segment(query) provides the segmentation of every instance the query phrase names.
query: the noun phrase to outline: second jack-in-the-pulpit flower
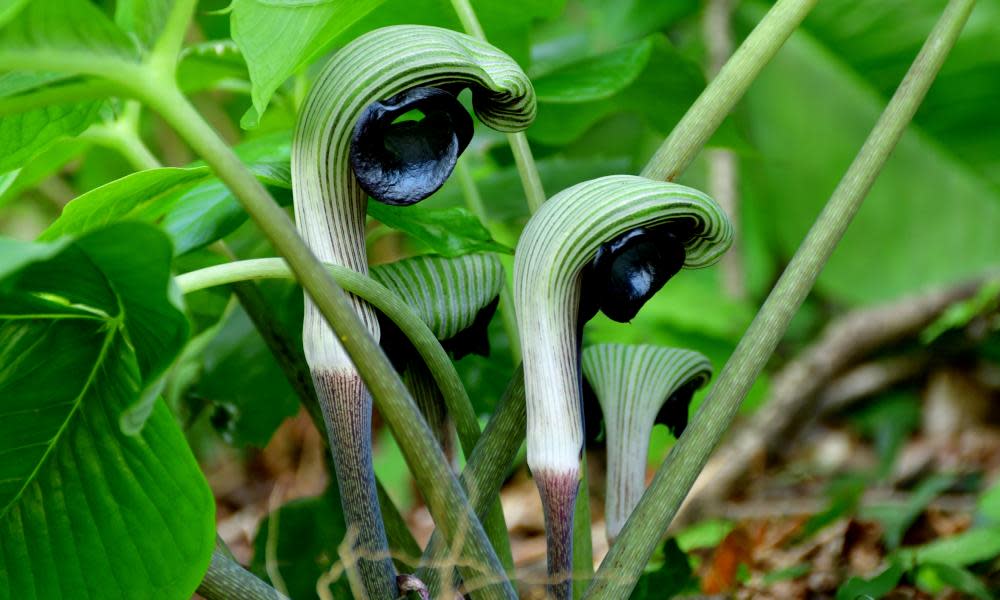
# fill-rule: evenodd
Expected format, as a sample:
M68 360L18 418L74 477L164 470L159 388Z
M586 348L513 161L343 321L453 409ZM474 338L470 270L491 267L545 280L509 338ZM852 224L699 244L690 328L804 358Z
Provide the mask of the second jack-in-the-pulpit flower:
M596 397L604 422L603 432L607 455L605 514L607 536L611 543L615 539L645 490L645 473L651 432L656 423L665 424L675 437L679 437L687 424L689 404L694 393L708 382L711 375L711 365L707 358L696 351L648 345L598 344L584 348L582 355L582 370L589 389Z
M535 214L524 229L515 253L515 300L524 364L527 417L527 459L542 497L549 548L550 593L558 598L569 597L573 511L580 473L579 464L583 441L583 424L579 362L581 323L602 309L609 317L627 321L680 267L695 268L708 266L718 260L731 244L733 228L719 205L706 195L689 187L632 176L609 176L578 184L554 196Z
M319 74L302 107L294 138L291 164L296 223L304 239L319 260L368 273L364 233L367 197L392 205L408 205L427 197L444 183L473 134L473 121L456 97L463 89L471 89L473 109L484 125L506 132L524 130L535 117L535 98L529 79L512 59L489 44L457 32L426 26L393 26L365 33L336 53ZM357 537L358 568L364 589L355 591L372 599L396 597L395 574L379 513L371 454L371 399L339 339L307 297L303 327L303 346L327 425L347 526ZM364 301L352 297L354 307L374 338L379 339L380 330L375 311Z

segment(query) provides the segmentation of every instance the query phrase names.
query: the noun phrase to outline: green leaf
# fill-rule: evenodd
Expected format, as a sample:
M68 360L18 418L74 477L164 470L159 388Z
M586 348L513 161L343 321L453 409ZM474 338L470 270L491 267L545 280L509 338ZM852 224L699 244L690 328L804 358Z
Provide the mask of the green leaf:
M670 538L664 542L660 552L661 557L654 558L654 570L648 570L641 575L630 597L634 600L668 599L697 586L688 557L679 547L676 539Z
M899 24L910 21L912 2L851 2L850 36L864 35L874 56L866 71L860 72L844 61L842 45L825 45L804 31L794 34L745 96L751 138L766 161L749 161L743 168L759 202L745 207L760 211L761 222L771 223L776 243L784 257L791 256L862 144L888 99L882 88L864 77L869 70L878 70L881 51L872 49L877 45L900 49L888 22ZM948 119L938 110L940 121L931 130L919 119L904 135L819 279L816 289L831 299L857 304L886 300L932 286L946 285L995 268L1000 261L1000 245L988 242L1000 228L1000 194L993 182L954 154L959 142L937 137L936 132L947 128ZM989 114L969 115L980 134L995 120L995 94L983 93L981 104L990 103ZM978 74L992 62L993 50L981 61L970 56L956 59ZM968 83L986 91L998 75L994 74ZM963 101L948 106L947 114L965 113ZM941 4L921 3L921 14ZM892 20L872 17L891 9ZM929 24L919 26L921 38L929 29ZM900 52L911 62L914 53ZM940 79L932 89L944 89ZM944 68L955 64L954 54Z
M871 518L880 522L883 528L886 545L891 551L898 548L902 541L904 534L920 515L935 498L955 483L955 477L950 475L936 475L923 480L904 502L872 506L862 509L861 514L866 518Z
M917 572L916 580L918 587L933 594L939 594L946 588L952 588L966 595L983 600L993 600L995 597L981 580L967 570L953 565L941 563L928 563L920 566Z
M330 485L326 493L319 497L294 500L269 515L261 524L254 542L255 550L251 570L266 581L271 581L270 576L277 571L286 585L289 597L297 599L318 599L316 591L318 579L328 572L338 558L338 547L346 534L346 525L343 519L340 499L334 483ZM332 585L330 590L334 598L346 600L352 598L346 579L343 575ZM268 564L268 557L274 561Z
M161 33L175 0L118 0L115 4L115 21L123 30L133 33L144 46L148 48L152 47Z
M877 398L852 415L852 419L864 435L872 439L879 457L878 477L885 477L890 473L898 453L906 439L920 424L920 402L912 393L900 392L891 392Z
M3 0L0 4L0 27L1 27L17 15L20 10L24 7L28 0Z
M36 154L21 168L10 171L4 175L11 178L0 187L0 209L18 197L21 193L37 184L41 181L55 172L68 162L81 154L90 147L90 143L76 138L69 138L54 143L42 151Z
M907 549L917 563L921 564L930 563L942 563L962 567L993 559L1000 555L1000 527L993 526L971 529L958 535L936 540L925 545L911 550Z
M167 238L149 225L115 225L79 238L50 244L0 243L3 267L0 274L0 422L0 598L105 598L109 596L188 599L202 578L214 545L214 500L175 420L162 402L154 403L144 428L136 436L123 433L119 417L137 401L145 385L158 378L180 350L187 334L187 320L167 294L171 251Z
M896 561L878 575L870 579L866 579L858 577L852 577L840 586L837 591L836 600L856 600L867 598L878 600L896 588L904 573L903 565Z
M673 127L704 87L705 81L700 67L677 52L664 36L658 35L647 38L652 47L644 68L632 81L609 96L602 96L598 99L584 95L582 102L570 102L568 97L560 97L557 103L539 98L538 113L534 123L527 133L533 140L552 145L562 145L574 140L599 121L611 115L623 112L639 114L658 132L665 133ZM604 57L597 60L613 62L612 58ZM567 68L576 69L582 68L577 65ZM643 57L639 51L637 60ZM556 73L549 77L559 77Z
M616 94L635 80L647 65L654 46L654 38L650 37L622 47L602 55L583 59L534 79L533 83L538 101L553 103L580 103L606 99Z
M272 355L247 315L241 308L237 308L228 316L221 328L201 354L204 371L196 389L196 395L217 404L212 421L230 445L264 447L280 424L287 418L295 415L299 408L299 401Z
M504 284L505 277L503 267L498 258L494 254L480 253L451 258L436 256L419 256L373 267L370 274L373 278L398 294L423 320L439 340L447 340L472 326L480 312L498 297Z
M476 252L497 252L512 254L511 249L493 240L489 232L476 217L464 208L431 209L418 205L403 207L389 206L369 200L367 209L369 216L391 228L402 231L434 252L447 257L453 257Z
M983 518L992 524L996 525L1000 525L1000 481L997 481L994 485L984 492L983 492L978 501L977 511L977 515Z
M208 179L210 172L207 167L188 168L160 168L137 172L94 189L76 198L65 207L61 216L39 236L43 240L52 240L64 235L78 234L98 228L107 224L127 220L155 222L167 214L174 205L163 200L179 190L189 189L193 183Z
M249 93L250 87L248 69L239 48L232 40L225 39L197 43L185 47L182 51L178 68L178 81L184 91L189 93L212 88Z
M552 19L561 13L566 0L508 0L501 2L490 0L472 0L471 4L490 43L503 51L523 67L529 64L533 50L531 46L532 26L537 20ZM449 0L387 0L368 15L338 37L334 45L341 46L362 34L380 27L403 24L430 25L465 32Z
M86 0L32 0L0 30L0 69L7 68L8 61L22 63L35 54L56 55L78 62L89 59L114 61L137 62L139 55L136 46L95 4Z
M86 102L52 105L16 113L0 116L0 173L24 166L32 166L31 158L64 138L77 135L98 119L104 104L103 100ZM53 81L54 77L50 74L20 73L0 73L0 98L13 96L42 86Z
M247 63L252 84L253 107L258 115L263 114L273 93L291 75L329 49L335 37L356 21L378 6L382 0L234 0L232 4L231 25L233 38L240 48Z
M1000 30L995 26L1000 18L1000 3L996 0L980 0L915 117L915 123L947 152L995 184L1000 183L1000 140L982 132L996 130L1000 125L1000 115L996 109L996 91L1000 85ZM904 0L829 0L818 4L804 24L805 28L827 48L834 49L837 57L862 77L885 99L892 94L946 4L946 0L931 0L915 3Z

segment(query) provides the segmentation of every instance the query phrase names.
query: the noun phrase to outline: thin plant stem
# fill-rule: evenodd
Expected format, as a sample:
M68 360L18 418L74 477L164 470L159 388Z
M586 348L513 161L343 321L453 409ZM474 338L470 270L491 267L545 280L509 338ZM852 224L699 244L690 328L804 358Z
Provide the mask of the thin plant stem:
M514 373L479 441L469 456L461 475L461 481L469 493L470 503L478 515L484 516L493 504L525 438L526 430L526 413L523 371L520 365ZM418 577L426 583L433 597L437 597L443 582L438 578L437 567L445 561L449 550L440 533L436 529L424 551Z
M139 134L138 129L140 104L136 101L130 100L125 102L125 113L114 122L96 124L89 127L79 137L117 152L137 171L159 168L162 164L144 143Z
M521 350L517 327L515 306L513 300L512 287L509 283L509 279L505 277L504 284L501 289L500 298L500 311L504 330L509 342L511 356L514 364L518 364L521 360ZM485 206L478 188L465 158L458 161L456 172L468 209L483 222L484 226L489 227Z
M684 171L740 99L763 68L767 64L814 6L818 0L778 0L701 94L648 162L640 175L653 179L673 181Z
M469 457L481 435L467 395L454 366L432 333L408 305L389 290L372 279L345 267L327 264L327 267L344 289L366 300L396 323L422 356L445 397L451 416L463 424L458 429L464 452ZM176 280L182 292L187 293L215 286L266 278L292 278L292 272L282 259L256 259L225 263L181 275ZM494 501L494 508L485 516L491 539L501 556L509 557L505 564L511 563L509 547L506 543L506 531L498 503ZM315 418L322 420L322 415L317 414ZM303 377L295 376L296 382Z
M574 600L581 598L594 573L593 554L592 524L589 496L589 479L586 448L581 455L581 464L580 469L581 475L576 503L574 508L573 555L573 596Z
M545 201L546 197L527 137L524 131L506 134L523 186L530 213L536 212ZM487 41L485 33L471 5L468 0L451 0L452 5L466 33L483 41Z
M436 523L446 531L450 541L460 529L464 529L463 546L470 576L485 571L493 576L497 583L483 591L483 597L516 597L513 588L505 576L503 567L489 543L481 524L469 507L464 492L400 378L356 314L347 296L299 236L295 226L262 185L196 110L175 84L165 85L156 78L147 76L144 80L130 82L144 102L159 112L162 118L200 155L231 190L266 237L287 262L296 278L340 339L386 422L399 443Z
M285 596L244 568L235 561L225 548L218 545L213 551L209 567L203 580L197 589L198 594L208 600L229 600L235 598L243 600L289 600Z
M628 595L709 456L734 418L745 395L762 370L877 177L916 111L962 29L976 0L950 0L943 13L863 146L733 353L694 419L663 464L603 562L585 598L620 598Z

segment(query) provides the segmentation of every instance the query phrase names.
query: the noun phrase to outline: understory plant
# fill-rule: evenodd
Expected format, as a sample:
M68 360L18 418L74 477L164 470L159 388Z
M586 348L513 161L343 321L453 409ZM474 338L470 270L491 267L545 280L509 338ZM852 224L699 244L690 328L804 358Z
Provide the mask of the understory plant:
M777 0L714 79L697 94L640 175L584 176L547 198L525 133L568 100L526 73L516 58L490 43L469 1L454 0L444 27L412 24L412 15L378 13L379 1L296 5L236 0L229 9L233 43L195 41L196 0L129 1L37 0L0 5L0 141L11 139L1 186L28 186L46 166L71 160L54 144L66 137L102 146L127 161L135 171L74 198L34 242L0 239L0 598L78 598L281 598L288 594L277 571L268 570L268 583L236 564L215 534L215 501L181 427L187 397L234 314L246 314L299 400L326 435L338 502L323 509L343 521L343 539L326 540L338 558L317 582L318 595L346 594L375 599L420 592L435 597L514 598L516 577L498 492L526 440L528 466L541 497L547 538L547 593L554 598L628 598L688 490L781 338L927 91L972 10L974 0L951 0L870 136L689 423L689 403L711 374L708 359L691 349L585 344L585 324L599 314L625 324L658 292L669 299L672 279L717 262L734 241L735 221L704 191L675 183L816 1ZM230 146L188 96L201 88L247 92L242 76L251 82L243 126L267 124L269 104L285 104L292 117L290 141ZM376 409L402 454L436 529L422 549L375 476L371 423ZM610 551L594 574L584 503L578 507L587 420L603 422L609 467L605 506ZM496 131L504 134L525 200L513 229L489 216L512 202L510 196L482 194L464 161L485 152ZM503 395L490 407L483 384L468 389L468 356L491 353L489 326L500 311L513 366L482 376ZM140 115L147 109L194 155L187 167L165 167L143 142ZM374 236L387 225L421 241L427 251L370 267ZM643 493L650 430L656 421L666 423L679 440ZM441 198L456 167L467 208L414 206ZM278 279L294 280L304 295L268 296ZM600 87L572 64L559 73L570 80ZM667 52L663 40L628 49L636 55ZM552 140L576 123L570 109L561 126L547 125ZM386 22L350 29L372 11ZM214 413L247 417L260 406ZM610 92L597 90L588 100L599 104ZM266 567L277 564L267 539Z

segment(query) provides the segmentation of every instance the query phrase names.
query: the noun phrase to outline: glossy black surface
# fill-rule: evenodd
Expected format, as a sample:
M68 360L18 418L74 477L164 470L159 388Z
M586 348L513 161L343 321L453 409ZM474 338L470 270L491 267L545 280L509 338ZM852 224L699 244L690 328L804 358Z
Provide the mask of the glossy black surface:
M460 155L472 138L473 124L471 117L453 94L441 89L430 87L417 87L402 92L384 101L371 103L363 112L355 126L350 147L350 164L360 185L371 197L389 205L409 205L424 199L440 188L450 175ZM419 110L424 116L421 120L394 121L411 110Z
M488 327L498 307L499 297L497 297L478 312L472 324L451 338L439 342L454 360L458 360L470 354L488 356L490 351ZM416 349L398 327L388 318L379 311L376 311L381 331L380 344L395 369L400 372L405 370L410 361L421 360Z
M685 258L685 247L681 237L675 233L670 224L652 228L638 228L630 231L601 246L590 265L584 270L579 317L582 322L591 319L599 309L614 321L627 322L633 319L644 304L672 277L682 268Z

